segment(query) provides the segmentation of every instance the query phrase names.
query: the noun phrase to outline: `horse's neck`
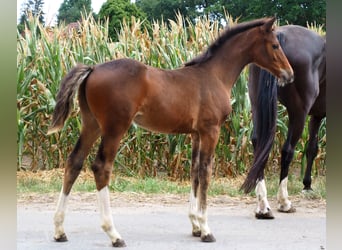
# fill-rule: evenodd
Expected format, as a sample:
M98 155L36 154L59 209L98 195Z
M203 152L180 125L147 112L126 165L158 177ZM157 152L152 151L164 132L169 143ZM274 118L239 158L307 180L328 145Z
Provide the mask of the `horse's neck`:
M251 62L249 51L250 48L249 45L242 45L247 43L239 40L239 38L233 38L220 48L216 53L216 54L208 63L208 65L212 70L218 79L220 79L227 88L231 89L239 76L241 72L246 65Z

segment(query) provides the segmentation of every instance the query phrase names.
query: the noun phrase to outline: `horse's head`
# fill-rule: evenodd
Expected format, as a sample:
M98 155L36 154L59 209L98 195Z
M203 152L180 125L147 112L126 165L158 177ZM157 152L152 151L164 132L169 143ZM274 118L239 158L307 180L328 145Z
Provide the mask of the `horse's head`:
M268 19L263 26L258 27L257 32L258 34L254 37L256 40L253 47L253 61L259 66L269 71L273 74L279 79L278 84L282 85L289 82L292 82L294 78L293 70L284 53L281 47L276 35L274 31L274 25L275 17Z

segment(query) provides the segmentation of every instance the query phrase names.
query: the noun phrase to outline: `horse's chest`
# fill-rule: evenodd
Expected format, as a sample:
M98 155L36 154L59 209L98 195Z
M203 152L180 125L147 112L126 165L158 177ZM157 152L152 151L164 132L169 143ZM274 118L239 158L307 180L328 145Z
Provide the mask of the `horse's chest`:
M231 104L228 95L225 93L220 93L212 97L211 101L206 103L206 104L201 106L204 108L200 111L200 116L201 116L205 119L211 119L217 121L218 123L222 123L232 111Z
M215 102L215 104L214 104L224 117L225 116L226 116L232 111L230 99L230 94L225 91L223 91L216 95Z

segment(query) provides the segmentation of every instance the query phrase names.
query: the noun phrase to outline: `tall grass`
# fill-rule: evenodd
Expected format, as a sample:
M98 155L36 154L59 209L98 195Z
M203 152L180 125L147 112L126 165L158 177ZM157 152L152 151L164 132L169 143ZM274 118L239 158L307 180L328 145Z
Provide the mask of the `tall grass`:
M108 23L100 24L90 15L82 19L77 30L62 26L47 28L41 26L37 20L31 17L24 35L18 33L17 46L17 90L18 152L18 169L28 169L32 170L57 168L62 166L76 141L79 134L80 124L77 105L60 133L46 136L46 132L50 122L55 103L55 98L61 79L76 63L95 64L119 58L130 57L152 66L171 69L179 67L189 60L203 51L222 31L222 26L217 22L212 22L204 18L194 24L178 16L177 21L163 22L156 22L146 29L142 22L133 18L129 25L124 21L119 36L119 42L111 42L108 36ZM191 161L191 145L189 135L168 135L151 133L133 125L123 139L114 166L115 172L128 176L151 177L159 175L179 180L188 179ZM232 91L232 113L222 127L219 141L216 151L216 160L213 173L216 177L235 176L244 173L252 162L253 152L249 137L252 130L251 111L247 90L247 68L240 76ZM285 141L287 118L285 108L279 105L278 129L275 145L270 157L270 170L278 170L273 163L279 162L280 153L279 146ZM323 146L316 163L317 173L325 170L325 150ZM299 147L294 164L300 166L305 147ZM320 129L320 135L325 135L325 122ZM96 146L86 164L94 158ZM234 24L233 19L227 18L227 24ZM325 136L319 143L325 146ZM303 138L307 138L308 133L306 129ZM302 140L299 144L304 146L306 141Z

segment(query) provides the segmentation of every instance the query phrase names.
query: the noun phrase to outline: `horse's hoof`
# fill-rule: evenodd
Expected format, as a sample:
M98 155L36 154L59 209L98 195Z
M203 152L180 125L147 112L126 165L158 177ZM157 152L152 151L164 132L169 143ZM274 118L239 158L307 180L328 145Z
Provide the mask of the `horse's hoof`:
M281 208L278 209L278 212L285 213L295 213L296 211L296 207L295 209L292 205L290 208L291 209L285 210Z
M269 208L267 213L260 213L262 212L255 213L255 217L258 219L272 219L276 218L274 217L272 212Z
M54 240L57 242L64 242L68 241L66 234L64 234L60 235L57 239L57 237L54 237Z
M192 234L194 237L200 237L201 235L201 231L193 231Z
M115 242L112 242L112 246L115 247L126 247L125 241L121 239L117 239Z
M204 242L215 242L216 241L215 237L211 234L206 235L202 236L201 237L201 241Z

